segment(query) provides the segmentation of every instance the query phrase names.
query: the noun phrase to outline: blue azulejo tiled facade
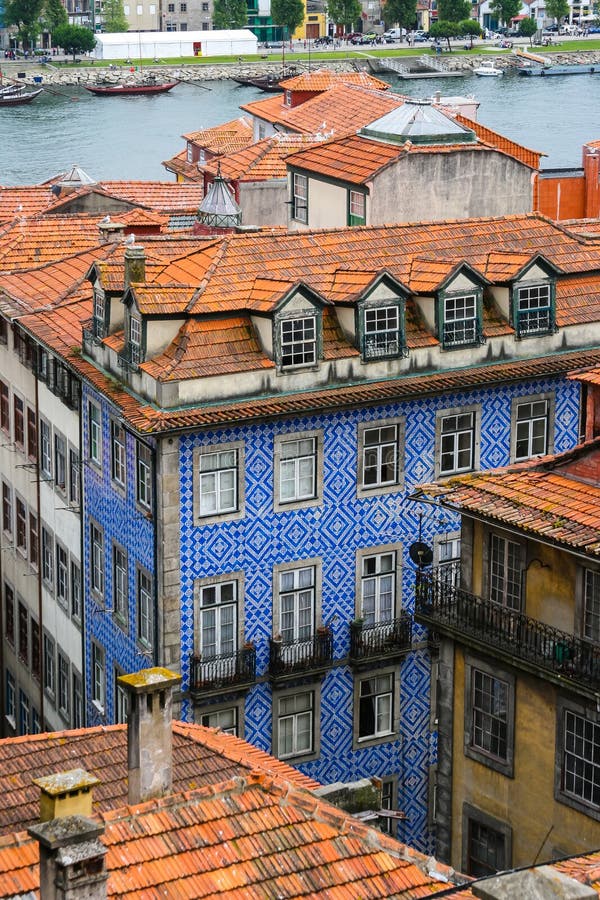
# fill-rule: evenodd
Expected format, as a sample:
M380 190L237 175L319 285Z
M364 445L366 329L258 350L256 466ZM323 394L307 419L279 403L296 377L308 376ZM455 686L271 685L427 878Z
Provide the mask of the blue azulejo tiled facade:
M473 412L473 464L487 469L514 459L518 408L534 418L545 409L548 450L562 451L576 444L579 424L579 386L559 377L308 416L193 431L156 441L156 467L170 440L169 453L176 449L175 510L160 504L145 515L136 499L136 438L126 434L126 484L119 488L111 472L112 411L98 395L84 398L84 441L89 445L91 399L101 410L102 462L88 462L85 474L85 550L89 722L119 718L115 673L134 670L152 661L172 665L162 646L167 622L157 615L155 646L139 643L139 571L148 572L158 596L154 611L162 609L158 569L178 569L176 639L183 683L181 718L234 730L252 743L287 760L324 784L379 775L384 781L384 802L407 815L398 825L398 837L425 850L432 850L431 781L436 759L435 713L431 708L431 657L426 633L404 615L413 611L415 567L407 552L418 536L437 550L457 540L456 523L408 499L415 486L434 479L448 466L439 423L461 409ZM360 483L366 429L392 421L399 426L399 483L384 490ZM287 506L281 501L291 471L296 479L293 489L302 492L302 466L289 469L282 460L291 445L296 455L316 451L316 497ZM365 603L374 599L384 620L384 605L401 630L364 650ZM128 620L125 625L114 617L114 544L127 552ZM93 589L93 526L103 532L104 598ZM176 562L166 566L161 556L167 520L177 528ZM452 444L457 466L464 465L460 442ZM226 511L209 508L218 491ZM521 407L533 398L543 398L544 407ZM294 652L313 648L296 666Z

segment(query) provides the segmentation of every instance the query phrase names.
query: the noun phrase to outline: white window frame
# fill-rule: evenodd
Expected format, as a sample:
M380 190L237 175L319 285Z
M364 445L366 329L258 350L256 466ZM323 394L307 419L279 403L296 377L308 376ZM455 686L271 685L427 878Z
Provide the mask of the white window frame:
M363 311L363 357L366 361L397 357L403 349L404 345L403 322L402 311L398 302L393 301L386 304L371 305L365 304Z
M317 746L317 726L318 702L316 689L302 691L297 689L293 691L277 694L274 699L275 719L275 739L274 754L280 759L305 758L314 756ZM308 735L308 741L303 739L304 735Z
M242 518L244 514L244 445L243 441L229 443L213 444L195 448L194 453L194 515L196 524L207 524L211 522ZM226 473L231 476L231 482L228 487L225 478ZM212 504L208 504L208 498L213 498Z
M196 716L197 723L205 727L219 729L222 733L242 737L242 722L241 722L243 707L236 704L222 707L209 707L204 710L199 712Z
M56 569L56 599L63 607L68 608L69 600L69 556L67 550L57 541L55 541Z
M525 601L524 592L525 587L523 575L526 558L525 548L522 542L515 540L515 535L492 530L489 534L488 563L487 572L489 599L505 608L519 612L523 611Z
M521 337L536 336L550 333L554 326L552 291L552 285L548 282L516 286L516 296L515 309L517 317L516 328L517 335ZM538 324L532 327L521 324L530 321ZM539 323L545 318L544 325Z
M112 549L112 575L113 597L113 614L120 624L126 627L128 622L129 613L128 604L128 563L126 550L119 544L113 542Z
M153 581L151 574L145 569L138 565L136 573L136 595L137 617L137 635L138 643L146 650L152 649L154 642L154 626Z
M436 418L435 459L435 478L479 470L480 444L480 429L481 407L473 405L438 411ZM471 434L469 446L461 446L461 436ZM446 421L454 420L454 430L444 430ZM465 450L470 454L465 461ZM447 466L449 456L452 467Z
M90 461L100 467L102 458L102 416L100 407L91 400L88 403L88 452Z
M52 479L53 474L52 461L51 426L41 417L39 423L40 459L40 469L45 479Z
M308 177L300 173L293 172L292 177L292 219L304 224L308 224Z
M136 502L146 510L151 510L152 506L152 450L148 445L136 439Z
M56 699L58 710L67 721L69 716L70 684L70 669L69 660L59 647L57 655L57 690Z
M197 585L197 649L202 659L235 655L238 647L239 621L239 611L238 582L237 578L223 578L218 580L210 579ZM207 635L209 631L214 631L214 640L208 642ZM231 597L226 596L231 591ZM209 621L212 616L213 622Z
M394 739L399 730L400 680L397 668L391 667L377 669L368 674L362 673L354 678L354 731L353 750L367 745L384 743ZM373 731L361 735L361 708L367 704L372 697ZM373 692L368 693L366 686L369 682L373 682Z
M126 448L126 433L122 424L111 418L110 426L111 430L111 477L113 482L119 487L124 489L126 485L126 473L127 469Z
M274 510L282 512L291 508L299 508L317 505L322 502L323 488L323 433L319 431L303 432L277 435L274 440ZM283 494L284 484L292 485L293 493L284 498ZM304 484L303 480L310 480L310 485Z
M67 441L63 435L56 431L54 433L54 479L55 485L63 494L66 490L67 476Z
M357 495L363 497L399 491L402 487L404 480L403 453L404 449L404 418L399 418L358 423L358 462ZM392 467L391 477L385 477ZM370 481L373 472L375 479Z
M42 524L41 532L42 578L44 582L50 589L54 589L54 534Z
M365 625L373 625L389 623L396 617L397 582L398 578L397 563L397 552L393 549L370 553L362 553L359 558L360 573L359 616L363 621ZM366 591L371 590L373 586L372 599L372 612L365 610ZM384 590L384 585L389 582L389 586ZM384 568L389 564L391 568Z
M104 531L93 519L90 523L90 587L93 592L101 597L104 595L105 581L105 570Z
M551 454L553 450L553 428L555 404L555 397L553 393L536 395L513 398L511 412L511 462L522 461L537 456ZM543 443L539 442L540 434L534 434L538 422L544 422ZM530 413L527 417L519 418L525 411L530 406ZM522 452L522 445L526 443L526 451ZM540 407L545 404L545 411Z
M316 366L319 358L318 341L318 333L320 318L316 312L299 315L282 316L278 321L279 363L282 371L294 370Z
M91 662L92 680L91 687L92 703L100 714L104 714L106 699L106 685L105 650L96 641L92 640L91 653Z
M56 686L56 645L54 639L44 631L43 636L43 681L44 691L49 694L54 698Z
M479 341L479 325L478 296L476 292L468 292L463 294L451 294L443 297L442 344L444 348L454 348L473 345Z

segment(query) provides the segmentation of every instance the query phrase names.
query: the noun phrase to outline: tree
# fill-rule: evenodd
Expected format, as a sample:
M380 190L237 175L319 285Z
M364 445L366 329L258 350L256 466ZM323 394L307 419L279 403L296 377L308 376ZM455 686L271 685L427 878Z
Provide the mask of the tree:
M438 22L453 22L457 23L465 20L470 17L471 9L471 3L467 0L438 0Z
M448 49L451 50L450 42L450 38L459 36L462 32L460 22L446 21L439 20L431 25L429 32L431 37L439 39L446 39L448 43Z
M396 24L401 27L409 28L413 26L416 20L416 10L417 0L386 0L383 9L383 16L386 26L390 27Z
M60 0L45 0L43 11L43 22L47 31L53 33L56 29L68 24L68 16L65 8Z
M362 10L362 6L359 0L327 0L326 7L326 11L330 19L338 26L343 26L347 31L351 30L357 21L361 18Z
M529 37L530 41L530 46L532 46L532 39L538 30L538 26L534 19L528 17L528 18L523 19L520 23L519 31L521 36L525 37Z
M558 22L569 15L570 8L567 0L546 0L545 7L545 12L546 16L556 19Z
M213 17L213 27L216 29L234 29L241 28L247 25L247 7L246 0L214 0Z
M65 52L73 54L73 62L77 53L84 53L92 50L96 44L96 40L92 32L87 28L81 26L69 25L65 25L57 28L53 35L53 39L58 46L62 47Z
M40 30L40 21L44 0L8 0L4 9L3 22L5 26L14 24L17 28L19 40L23 42L25 48L33 47Z
M490 10L497 20L505 25L509 25L512 19L519 14L522 6L521 0L492 0Z
M302 0L271 0L271 18L275 24L287 28L288 36L291 38L296 29L304 22L305 9Z
M129 24L125 15L122 0L105 0L103 7L103 13L104 31L107 33L119 33L128 31Z
M475 19L468 18L460 23L460 34L470 36L470 47L473 48L473 38L476 37L481 36L482 32L480 25Z

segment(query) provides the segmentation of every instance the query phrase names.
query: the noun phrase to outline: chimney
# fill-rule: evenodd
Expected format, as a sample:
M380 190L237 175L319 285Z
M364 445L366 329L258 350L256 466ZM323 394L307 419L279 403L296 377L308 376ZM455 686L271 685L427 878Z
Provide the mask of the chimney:
M132 674L119 677L118 682L128 693L128 800L131 805L168 794L172 787L172 718L173 688L181 683L181 677L165 668L155 667Z
M98 779L80 768L33 780L41 788L40 823L30 827L27 832L39 843L40 862L39 867L41 900L76 900L81 897L87 900L106 900L107 894L106 849L99 839L104 832L104 825L90 819L92 800L91 788L100 783Z
M125 231L125 224L121 222L111 220L110 215L108 215L98 223L101 241L107 243L117 243L122 239Z
M145 281L145 251L143 246L131 244L126 247L124 255L125 275L125 286L127 287L132 283L141 283Z

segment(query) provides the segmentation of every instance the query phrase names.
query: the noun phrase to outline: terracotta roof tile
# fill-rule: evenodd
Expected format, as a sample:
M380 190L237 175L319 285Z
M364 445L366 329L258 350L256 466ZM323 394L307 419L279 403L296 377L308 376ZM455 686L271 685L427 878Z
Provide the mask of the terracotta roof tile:
M316 142L316 138L310 135L288 134L281 134L266 138L239 151L220 158L217 163L209 163L204 167L207 172L216 176L218 169L226 179L241 181L256 181L274 179L285 179L287 175L286 159L302 150L307 146Z
M305 72L281 82L281 86L287 90L302 92L322 92L328 90L332 87L341 84L351 84L370 89L385 91L389 90L388 83L365 72L337 72L327 69L318 69Z
M233 153L252 143L253 139L253 126L251 121L248 117L243 116L213 127L184 134L183 138L201 148L218 155Z

